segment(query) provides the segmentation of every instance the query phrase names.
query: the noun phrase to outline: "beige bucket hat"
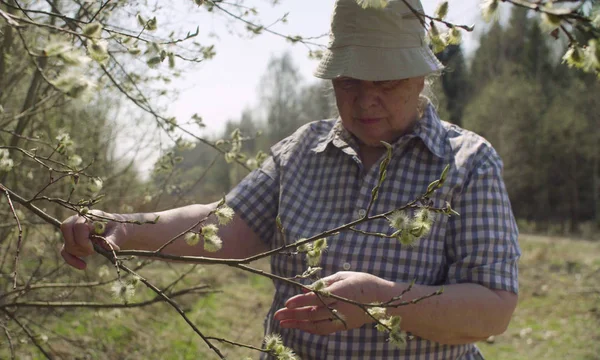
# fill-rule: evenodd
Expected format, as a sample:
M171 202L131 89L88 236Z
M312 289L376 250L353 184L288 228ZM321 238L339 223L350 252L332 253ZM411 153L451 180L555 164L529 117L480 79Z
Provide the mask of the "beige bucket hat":
M364 8L358 5L356 0L336 0L331 23L330 39L328 47L314 74L317 78L332 79L343 76L368 81L394 80L421 76L444 69L443 65L439 62L425 41L425 31L419 20L411 11L402 0L390 0L384 9ZM406 0L418 12L424 12L419 0Z

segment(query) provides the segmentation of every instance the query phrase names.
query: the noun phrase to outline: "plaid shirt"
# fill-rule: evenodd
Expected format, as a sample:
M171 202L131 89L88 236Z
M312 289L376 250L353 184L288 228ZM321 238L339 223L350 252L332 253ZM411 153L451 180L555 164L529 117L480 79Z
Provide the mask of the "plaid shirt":
M517 237L518 233L501 174L502 162L490 144L480 136L439 119L431 104L411 131L393 143L393 156L387 170L387 176L371 211L371 215L388 211L406 204L425 192L429 183L437 179L446 165L450 164L451 168L444 186L436 191L432 199L435 207L444 207L446 200L462 215L450 217L437 215L430 233L413 247L405 247L395 240L346 231L328 239L329 250L323 254L321 277L341 271L366 272L388 280L407 283L415 279L417 284L434 285L465 283L476 283L491 289L505 290L518 293L517 263L520 253ZM347 223L364 215L378 179L378 162L369 169L364 168L358 155L356 140L343 127L339 120L322 120L302 126L292 135L272 147L272 154L259 169L252 172L228 195L228 203L272 249ZM299 289L275 280L276 293L265 323L265 333L280 333L285 344L293 349L301 359L476 359L481 357L476 345L445 345L417 337L412 338L405 349L398 349L386 341L386 334L376 331L373 324L325 336L314 335L294 329L281 329L273 318L274 311L283 307L286 300L299 293ZM294 277L307 269L305 256L273 255L271 261L272 272L283 277ZM385 219L360 224L357 228L369 232L392 232ZM276 227L276 218L279 213L285 232L285 240Z

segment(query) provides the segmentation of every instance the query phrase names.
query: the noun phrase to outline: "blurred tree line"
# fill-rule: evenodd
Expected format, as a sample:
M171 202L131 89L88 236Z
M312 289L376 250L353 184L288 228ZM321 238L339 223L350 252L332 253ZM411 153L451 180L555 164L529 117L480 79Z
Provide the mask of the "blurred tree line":
M475 52L468 76L468 99L463 108L462 125L484 136L496 147L505 164L504 176L516 216L522 220L535 222L538 230L545 230L552 225L562 231L576 231L581 223L600 225L599 172L598 163L600 159L600 84L595 76L569 70L564 64L552 62L550 53L564 49L560 42L552 40L526 12L514 8L507 26L503 28L496 24L481 38L479 49Z
M468 62L460 45L449 45L438 57L448 68L434 84L435 100L442 118L483 135L498 151L504 162L504 176L514 210L523 231L562 233L584 232L587 237L600 225L599 165L600 149L600 84L594 75L575 71L554 59L566 49L566 43L554 40L540 28L539 21L522 9L514 8L507 24L494 23L480 38L480 45ZM244 110L239 119L229 120L220 138L227 139L236 128L247 137L242 146L243 153L268 152L269 146L288 135L304 123L335 116L335 105L330 85L325 82L305 84L288 53L271 60L257 90L261 101L257 108ZM229 166L217 152L199 143L195 149L180 152L184 159L176 168L171 180L180 185L170 188L170 195L188 203L221 197L249 172L240 166ZM155 174L154 181L162 189L166 175ZM197 180L203 177L203 184L199 186Z

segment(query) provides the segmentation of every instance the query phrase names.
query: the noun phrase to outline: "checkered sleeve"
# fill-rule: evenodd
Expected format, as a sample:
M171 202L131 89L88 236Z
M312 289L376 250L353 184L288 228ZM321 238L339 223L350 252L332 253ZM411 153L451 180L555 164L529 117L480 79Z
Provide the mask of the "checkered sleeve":
M226 197L227 203L266 244L270 246L274 233L276 217L278 213L279 191L279 177L277 167L272 156L268 157L259 169L254 170L241 181Z
M520 253L518 242L518 232L508 196L502 177L502 162L492 147L485 147L482 156L476 155L479 159L464 184L462 190L453 200L452 206L461 215L450 218L446 235L446 249L448 260L448 269L447 282L451 284L456 283L476 283L491 289L511 291L518 294L518 269L517 264Z

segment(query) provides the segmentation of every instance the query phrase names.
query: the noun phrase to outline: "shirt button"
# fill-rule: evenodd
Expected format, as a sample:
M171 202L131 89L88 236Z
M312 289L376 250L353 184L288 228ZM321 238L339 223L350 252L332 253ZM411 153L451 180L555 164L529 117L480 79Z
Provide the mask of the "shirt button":
M351 264L347 262L345 262L342 266L343 269L347 271L351 269Z
M360 217L364 217L366 214L366 210L364 209L360 209L358 210L358 214Z

